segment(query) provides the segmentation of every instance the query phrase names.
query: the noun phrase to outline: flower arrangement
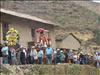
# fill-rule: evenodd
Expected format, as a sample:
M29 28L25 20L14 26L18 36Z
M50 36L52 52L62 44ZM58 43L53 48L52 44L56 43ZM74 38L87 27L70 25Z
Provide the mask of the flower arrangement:
M12 46L16 45L16 44L19 40L19 35L18 31L13 28L10 28L6 34L6 40L8 45Z

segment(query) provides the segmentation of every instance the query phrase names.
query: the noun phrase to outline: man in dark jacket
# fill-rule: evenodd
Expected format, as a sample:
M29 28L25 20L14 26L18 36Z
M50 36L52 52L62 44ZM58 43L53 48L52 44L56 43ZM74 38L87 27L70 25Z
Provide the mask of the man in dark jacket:
M24 54L23 49L20 54L20 60L22 65L25 64L25 52Z
M79 57L81 66L83 64L85 64L85 60L86 60L84 55L81 53Z
M1 48L2 50L2 44L0 42L0 66L2 63L2 53Z
M61 59L62 61L61 57L62 59L62 53L61 55L60 49L57 49L56 58L56 64L61 63Z

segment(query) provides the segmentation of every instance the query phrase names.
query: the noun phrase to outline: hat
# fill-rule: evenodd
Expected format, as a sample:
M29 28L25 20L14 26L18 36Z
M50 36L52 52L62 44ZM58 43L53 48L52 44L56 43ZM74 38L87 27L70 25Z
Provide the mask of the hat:
M60 51L60 49L57 49L57 51Z
M70 49L70 53L71 52L74 50Z
M83 52L79 52L82 54L83 54Z
M98 55L98 52L94 53L97 55Z
M64 52L62 50L59 52Z
M58 52L54 51L55 54Z
M20 44L20 48L23 48L22 44L21 46Z
M34 47L36 46L32 46L32 49L36 48Z

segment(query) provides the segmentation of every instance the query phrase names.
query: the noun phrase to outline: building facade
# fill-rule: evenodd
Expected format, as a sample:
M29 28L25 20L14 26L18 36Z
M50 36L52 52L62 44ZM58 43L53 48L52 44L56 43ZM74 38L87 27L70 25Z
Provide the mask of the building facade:
M29 42L35 41L34 36L35 38L35 32L34 34L35 30L35 29L40 28L44 28L44 29L49 31L48 34L49 38L50 38L52 43L52 47L55 48L55 38L54 27L55 27L54 23L44 20L41 19L33 16L33 17L29 15L21 13L19 13L12 11L3 9L0 11L1 15L0 28L0 42L3 43L4 43L4 39L5 39L4 37L6 32L7 32L9 28L13 28L17 30L19 33L20 38L19 43L20 44L24 46L25 47L29 46L28 45L28 41Z
M58 48L65 48L70 49L77 50L81 47L81 43L72 33L63 38L59 40L56 40L57 49Z

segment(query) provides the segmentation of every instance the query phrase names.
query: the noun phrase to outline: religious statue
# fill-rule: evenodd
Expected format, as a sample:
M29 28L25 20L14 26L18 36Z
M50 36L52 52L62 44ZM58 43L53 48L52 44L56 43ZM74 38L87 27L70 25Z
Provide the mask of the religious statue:
M48 38L45 34L44 32L46 31L42 28L38 28L37 30L36 28L36 32L40 35L36 35L39 37L37 37L37 41L38 45L42 46L43 47L47 47L48 43L49 45L50 39L48 39Z

